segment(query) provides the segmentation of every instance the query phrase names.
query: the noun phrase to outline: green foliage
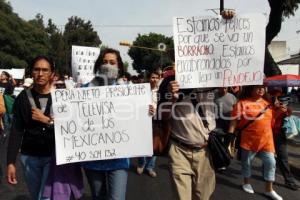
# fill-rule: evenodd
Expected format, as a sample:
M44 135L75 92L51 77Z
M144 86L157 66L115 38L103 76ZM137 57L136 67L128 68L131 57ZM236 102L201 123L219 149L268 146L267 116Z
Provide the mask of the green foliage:
M71 17L65 27L65 31L63 33L49 18L47 26L45 26L43 16L42 14L38 13L34 19L27 21L20 18L17 14L13 13L13 10L9 3L5 2L4 0L0 0L0 68L24 68L28 67L28 63L36 56L41 54L50 56L54 60L57 72L60 74L70 73L71 53L71 45L92 46L99 46L101 42L96 31L93 30L93 27L90 21L85 22L85 21L78 17Z
M28 62L35 56L39 54L48 54L48 41L47 34L38 27L37 24L27 22L23 20L13 13L11 7L5 2L1 1L0 4L0 22L0 44L1 42L0 50L1 54L0 55L1 68L11 68L9 67L22 68L28 66Z
M71 65L71 47L72 45L85 46L89 46L98 47L101 43L101 41L96 31L94 31L93 27L90 21L85 22L84 20L76 16L71 16L73 17L69 18L67 23L65 26L65 30L63 34L64 40L66 42L67 50L66 59L68 68L67 73L70 73Z
M90 21L85 22L84 20L76 16L72 16L72 17L68 19L68 23L65 25L65 29L64 36L66 42L69 46L74 45L88 46L92 46L96 47L100 45L101 43L100 39L96 31L95 32Z
M126 60L124 63L123 61L124 72L128 72L129 64Z
M290 17L291 15L293 16L295 15L295 11L298 9L300 2L300 0L284 0L283 2L284 10L283 15L286 17Z
M4 12L4 13L8 14L12 13L12 8L10 4L11 3L6 3L5 0L0 0L0 11Z
M148 34L143 35L139 34L135 41L133 42L133 46L137 46L138 47L130 47L129 51L128 52L129 56L133 59L133 68L140 74L143 70L148 71L152 71L158 68L161 68L173 62L172 56L170 56L168 52L173 52L174 47L173 45L173 41L172 37L168 37L161 34L151 33L150 34L146 35ZM163 52L155 50L151 50L140 48L136 48L139 47L144 47L157 49L159 43L163 43L166 44L167 50L166 52Z

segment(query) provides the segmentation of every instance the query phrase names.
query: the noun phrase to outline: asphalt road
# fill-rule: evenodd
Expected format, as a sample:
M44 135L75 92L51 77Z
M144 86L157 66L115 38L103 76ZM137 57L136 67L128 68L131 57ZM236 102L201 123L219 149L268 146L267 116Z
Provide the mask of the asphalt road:
M127 200L174 200L174 194L169 176L167 159L162 157L157 159L156 169L159 177L153 178L145 174L141 175L137 175L135 172L135 159L132 159L132 166L129 172L129 176L127 188ZM228 170L222 173L217 173L217 182L216 189L211 199L214 200L227 200L231 199L238 200L263 200L268 199L263 195L264 185L261 174L261 163L257 158L253 164L252 173L253 173L252 180L252 184L256 194L248 194L242 191L241 186L242 179L240 173L240 162L233 160ZM19 162L17 163L18 175L18 179L19 183L16 186L8 185L4 177L1 179L0 188L0 200L29 200L27 189L23 179ZM295 141L291 141L289 145L289 159L291 167L296 179L300 182L300 143L296 143ZM284 187L284 181L280 173L277 170L276 177L276 182L274 188L285 200L296 200L300 199L300 190L296 191L293 191ZM0 165L5 172L5 159L6 151L5 144L2 143L2 139L0 137ZM81 200L87 200L91 199L90 191L85 180L85 193ZM300 106L294 106L295 114L300 115Z
M127 190L127 199L130 200L174 200L174 195L169 177L167 158L158 158L157 167L158 177L153 178L145 174L141 175L137 175L135 172L135 159L132 160L132 167L129 172L129 176ZM241 186L240 166L239 161L233 160L228 170L222 173L217 173L217 182L216 189L211 199L214 200L225 200L229 199L240 200L252 200L250 199L263 200L268 199L263 195L264 187L264 183L261 176L260 161L256 160L253 166L253 176L252 183L256 194L248 194L242 191ZM4 179L0 185L0 200L29 200L28 193L21 173L18 173L18 180L19 182L17 186L8 185ZM276 174L276 180L275 189L284 199L293 200L299 199L300 191L293 191L288 189L283 186L283 179L280 174ZM86 188L82 200L87 200L91 199L90 192L86 183ZM300 177L299 170L300 166L294 166L296 177L299 181ZM292 154L291 157L295 157L300 158L300 151ZM1 164L3 168L3 149L1 148ZM18 162L18 171L21 172L20 166Z

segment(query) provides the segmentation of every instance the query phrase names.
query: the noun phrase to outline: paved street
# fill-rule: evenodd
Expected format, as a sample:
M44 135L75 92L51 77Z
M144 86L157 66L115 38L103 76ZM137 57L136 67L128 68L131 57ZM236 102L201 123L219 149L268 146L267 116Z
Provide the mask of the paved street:
M133 159L132 166L129 172L129 176L127 192L127 200L170 200L174 199L174 196L169 178L168 167L166 158L158 158L157 165L158 178L152 178L147 175L137 175L135 172L135 159ZM252 169L253 175L252 184L256 193L254 194L248 194L242 191L241 186L240 165L238 161L234 160L233 161L229 168L226 172L217 174L217 184L216 189L211 200L225 200L229 199L240 200L263 200L268 199L263 195L264 187L264 183L261 176L261 161L256 159ZM0 200L29 200L27 190L21 173L19 173L18 178L19 184L15 186L8 185L4 179L2 179L2 184L0 184ZM289 144L289 158L292 170L299 182L300 180L300 144L292 140ZM283 186L284 181L280 173L277 170L275 189L285 200L294 200L299 199L300 191L293 191L288 189ZM5 171L5 149L3 144L1 142L0 149L0 164ZM81 200L86 200L91 199L90 193L87 184L85 183L86 188L84 196ZM299 106L294 106L294 110L298 110ZM21 172L20 166L18 162L18 171Z
M134 171L134 167L130 170L129 174L127 198L129 200L137 200L141 199L146 200L170 200L174 199L174 195L172 191L169 176L167 162L167 158L159 158L157 164L158 178L152 178L147 175L137 175ZM264 184L261 177L260 168L260 161L255 162L253 169L253 181L252 183L256 192L255 194L247 194L242 191L241 188L240 166L238 161L233 160L233 162L228 170L224 173L217 173L217 184L215 192L211 200L222 200L226 199L245 200L252 199L261 200L268 199L263 196ZM0 200L29 200L28 194L21 174L19 172L19 182L17 186L8 185L3 179L0 188ZM275 186L275 190L286 199L292 200L299 199L300 191L292 191L283 187L283 179L281 175L277 173L276 178L277 182ZM300 156L299 146L297 146L298 151L289 153L291 158L299 160ZM300 180L300 165L296 166L294 165L293 169L295 174L297 174L297 179ZM91 199L88 187L86 187L85 193L82 199L85 200ZM3 147L1 150L1 166L3 163ZM18 164L18 168L20 171L20 167ZM133 165L135 162L133 159Z

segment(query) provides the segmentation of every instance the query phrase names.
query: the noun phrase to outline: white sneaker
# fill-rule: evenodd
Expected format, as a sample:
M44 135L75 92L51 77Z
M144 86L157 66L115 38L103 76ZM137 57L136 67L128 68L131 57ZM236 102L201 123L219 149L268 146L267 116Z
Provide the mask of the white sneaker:
M269 192L265 192L264 194L274 200L282 200L284 199L280 196L273 190L274 191Z
M243 184L242 187L245 192L253 194L254 192L253 188L252 188L251 184Z

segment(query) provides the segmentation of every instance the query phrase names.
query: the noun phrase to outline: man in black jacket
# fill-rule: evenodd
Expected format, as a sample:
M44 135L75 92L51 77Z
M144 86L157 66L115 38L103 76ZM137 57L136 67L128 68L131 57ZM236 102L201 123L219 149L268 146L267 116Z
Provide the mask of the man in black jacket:
M27 186L32 199L37 200L41 200L45 182L48 176L51 157L54 151L54 135L53 120L51 116L51 109L52 103L50 91L51 87L51 80L54 74L54 66L52 61L48 58L44 56L39 56L35 58L30 66L31 73L34 81L33 88L26 92L26 90L22 91L16 99L14 105L12 127L9 139L7 154L7 182L14 185L17 184L15 161L20 148L21 154L20 158L24 173Z

